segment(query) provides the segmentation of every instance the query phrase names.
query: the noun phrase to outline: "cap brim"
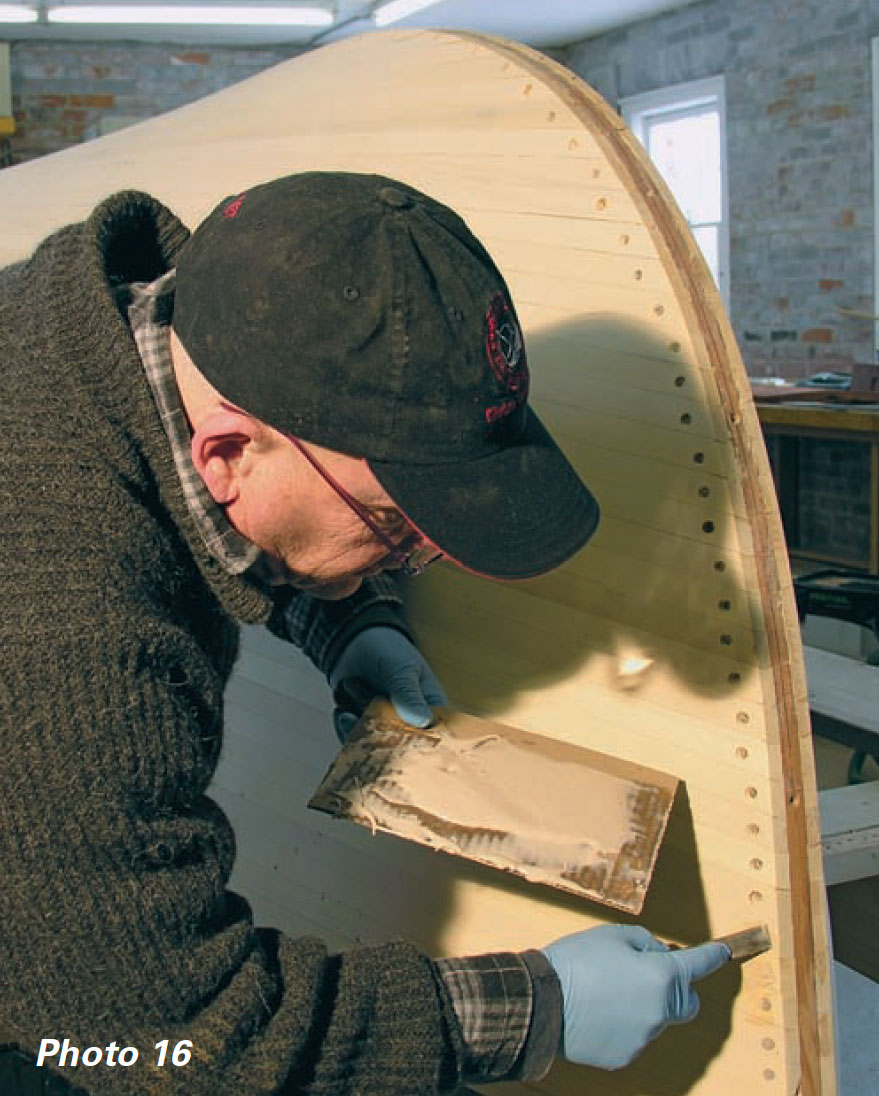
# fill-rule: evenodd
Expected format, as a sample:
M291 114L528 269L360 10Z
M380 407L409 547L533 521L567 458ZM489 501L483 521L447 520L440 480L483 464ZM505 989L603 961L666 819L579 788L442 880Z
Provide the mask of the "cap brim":
M470 462L424 465L368 460L369 466L386 491L415 526L451 560L474 573L501 579L526 579L550 571L574 555L590 539L599 522L599 505L531 409L521 441L492 454Z

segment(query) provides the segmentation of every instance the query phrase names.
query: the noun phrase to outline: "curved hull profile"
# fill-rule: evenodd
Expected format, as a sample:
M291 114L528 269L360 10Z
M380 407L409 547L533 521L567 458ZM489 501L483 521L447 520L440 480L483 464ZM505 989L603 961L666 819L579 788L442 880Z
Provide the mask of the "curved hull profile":
M314 51L169 115L0 175L4 262L23 254L51 228L82 216L109 191L130 186L148 190L194 225L220 198L277 175L312 169L375 170L422 188L458 210L491 250L510 284L527 336L535 405L602 503L603 523L590 545L560 570L535 581L497 584L441 566L409 586L413 622L456 708L666 771L683 781L640 922L667 940L688 944L766 923L774 948L701 983L702 1013L696 1022L667 1032L633 1065L619 1073L595 1074L559 1063L535 1090L565 1096L586 1091L627 1096L833 1095L835 1085L829 951L805 680L791 581L770 473L743 365L711 277L667 189L617 115L577 77L543 56L510 42L449 31L372 34ZM248 633L241 669L230 687L229 734L216 785L242 840L237 880L262 915L293 931L318 929L340 944L403 932L437 955L539 945L569 931L616 918L609 909L303 811L333 749L325 691L308 667L260 636Z

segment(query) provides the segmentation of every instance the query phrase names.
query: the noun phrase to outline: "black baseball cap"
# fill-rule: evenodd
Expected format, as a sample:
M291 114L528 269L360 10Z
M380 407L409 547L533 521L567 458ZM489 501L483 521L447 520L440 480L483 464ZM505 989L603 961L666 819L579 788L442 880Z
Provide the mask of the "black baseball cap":
M366 460L374 475L407 518L450 559L474 572L498 578L527 578L551 570L579 551L597 527L600 508L528 403L529 372L522 331L506 284L484 247L453 210L406 184L380 175L311 171L260 184L223 200L192 235L178 258L173 328L195 365L223 396L279 431Z

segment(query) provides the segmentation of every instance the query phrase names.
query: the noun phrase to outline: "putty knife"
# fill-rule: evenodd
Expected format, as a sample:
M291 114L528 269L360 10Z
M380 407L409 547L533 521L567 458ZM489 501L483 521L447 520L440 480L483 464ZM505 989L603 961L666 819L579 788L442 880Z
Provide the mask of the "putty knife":
M308 805L314 809L493 867L630 912L641 912L679 781L674 777L594 751L448 709L436 709L437 721L427 730L416 730L399 719L389 701L375 700L366 708Z

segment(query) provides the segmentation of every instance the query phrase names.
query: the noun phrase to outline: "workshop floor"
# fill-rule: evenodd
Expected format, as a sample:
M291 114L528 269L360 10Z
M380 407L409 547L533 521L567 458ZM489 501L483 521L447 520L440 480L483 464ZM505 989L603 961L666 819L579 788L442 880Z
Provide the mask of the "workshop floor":
M837 1054L839 1066L840 1096L879 1096L879 948L879 877L828 887L828 895L835 962L837 1030ZM819 788L845 785L850 752L838 744L815 738L815 754ZM879 766L872 760L865 765L864 776L879 780Z
M840 1081L840 1096L879 1096L879 1048L876 1037L879 1026L879 984L837 962L835 968L838 1025L837 1036L837 1051Z

